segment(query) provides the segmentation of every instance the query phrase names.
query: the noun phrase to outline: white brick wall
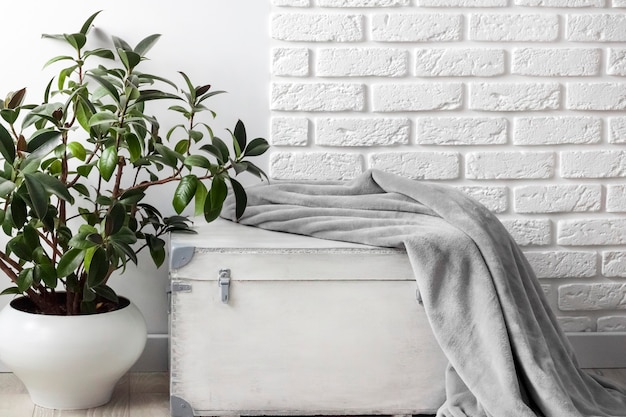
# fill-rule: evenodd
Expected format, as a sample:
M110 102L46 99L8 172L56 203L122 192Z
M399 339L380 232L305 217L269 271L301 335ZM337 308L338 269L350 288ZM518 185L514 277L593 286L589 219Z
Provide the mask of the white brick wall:
M271 139L270 176L276 179L319 180L349 180L370 167L417 179L450 184L476 199L500 217L505 227L525 251L563 328L568 331L625 331L626 325L626 198L626 64L626 0L271 0L270 79Z

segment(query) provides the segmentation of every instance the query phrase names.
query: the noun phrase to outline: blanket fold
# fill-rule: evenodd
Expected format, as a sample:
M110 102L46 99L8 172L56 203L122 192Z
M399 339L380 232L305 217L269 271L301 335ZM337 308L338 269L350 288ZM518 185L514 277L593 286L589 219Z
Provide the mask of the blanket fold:
M377 246L405 248L413 268L423 304L434 334L449 361L446 377L447 400L437 412L439 417L527 417L538 416L561 417L626 417L626 390L610 382L588 374L579 368L573 351L562 331L527 260L501 223L484 207L451 187L411 180L378 171L369 171L348 183L281 183L248 188L248 207L240 222L244 224L279 231ZM234 200L230 197L225 204L223 216L234 220Z

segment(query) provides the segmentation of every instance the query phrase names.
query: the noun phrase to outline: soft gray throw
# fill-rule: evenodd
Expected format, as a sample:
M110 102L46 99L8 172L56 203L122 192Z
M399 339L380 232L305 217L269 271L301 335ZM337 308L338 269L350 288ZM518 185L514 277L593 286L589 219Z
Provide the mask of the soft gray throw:
M334 184L308 183L283 183L249 188L248 207L240 223L274 230L378 246L406 248L433 332L450 363L446 376L447 399L438 412L439 417L521 417L542 416L557 417L626 416L626 390L596 376L591 376L579 368L574 353L543 296L542 290L525 257L503 226L486 208L450 187L409 180L377 171L369 171L350 183ZM225 217L233 217L234 201L230 198L225 205Z

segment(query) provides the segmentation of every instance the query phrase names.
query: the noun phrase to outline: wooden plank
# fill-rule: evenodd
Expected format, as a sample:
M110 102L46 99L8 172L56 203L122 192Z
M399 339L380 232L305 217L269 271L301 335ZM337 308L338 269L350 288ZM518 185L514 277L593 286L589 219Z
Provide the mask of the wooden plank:
M165 393L131 393L130 406L130 413L129 417L170 417L169 406L169 395Z
M7 417L29 417L33 415L34 406L29 397L28 394L22 393L0 391L0 416Z
M134 373L130 374L130 386L131 398L133 393L148 393L169 394L169 374L162 372L154 372L150 373Z

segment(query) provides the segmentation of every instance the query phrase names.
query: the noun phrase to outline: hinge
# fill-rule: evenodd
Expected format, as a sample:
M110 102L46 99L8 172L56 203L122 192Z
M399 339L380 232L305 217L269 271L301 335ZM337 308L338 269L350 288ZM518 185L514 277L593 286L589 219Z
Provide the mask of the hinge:
M231 282L230 273L231 273L230 269L220 269L218 279L218 283L220 290L220 298L222 302L227 304L229 302L230 292L230 280Z
M170 269L176 269L181 268L189 263L194 255L195 247L191 246L180 246L173 242L171 246L170 263Z
M194 417L194 413L193 409L189 403L181 398L176 396L170 396L170 407L171 417Z

